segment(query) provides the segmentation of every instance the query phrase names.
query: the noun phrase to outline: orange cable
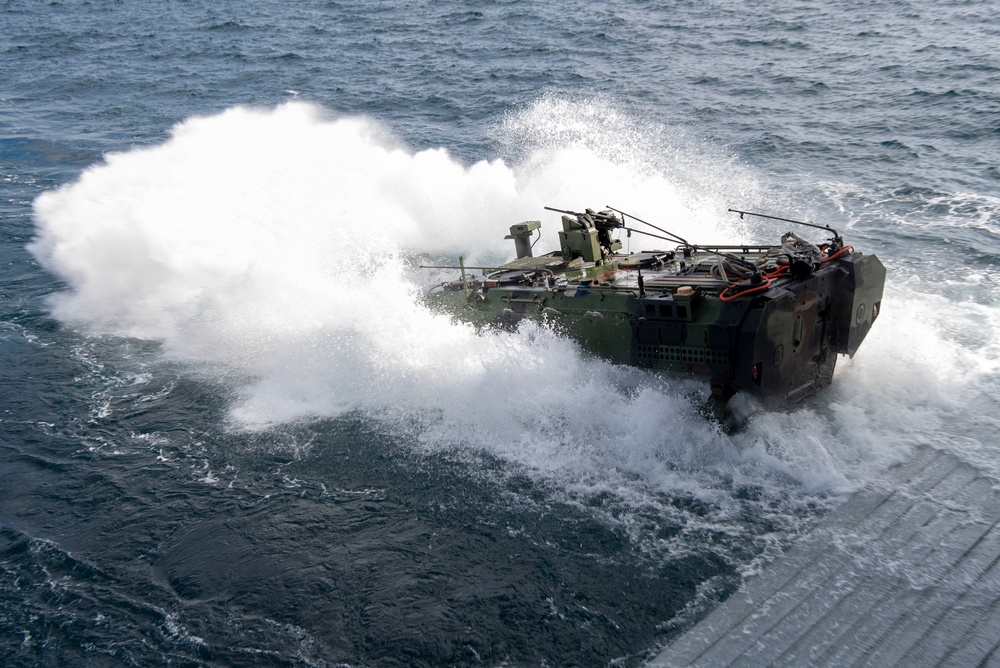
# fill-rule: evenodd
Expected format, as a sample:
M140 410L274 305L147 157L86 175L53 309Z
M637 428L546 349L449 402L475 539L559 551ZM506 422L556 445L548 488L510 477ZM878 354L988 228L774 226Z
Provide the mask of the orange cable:
M724 302L728 302L740 297L755 293L767 289L770 285L770 278L765 277L765 282L759 286L754 287L737 293L732 295L726 295L726 293L730 288L736 286L727 286L719 295L719 299Z
M832 255L828 256L828 257L821 260L823 263L831 261L835 259L845 252L854 250L852 246L846 246Z

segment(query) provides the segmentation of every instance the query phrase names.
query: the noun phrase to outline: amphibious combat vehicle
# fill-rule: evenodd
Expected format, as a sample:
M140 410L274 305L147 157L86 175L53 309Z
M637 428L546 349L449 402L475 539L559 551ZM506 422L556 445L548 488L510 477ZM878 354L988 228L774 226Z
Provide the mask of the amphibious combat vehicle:
M864 255L845 245L840 233L828 226L736 210L740 216L753 215L823 230L830 238L817 244L789 231L774 245L701 245L692 242L609 206L606 210L577 212L549 209L561 213L560 250L533 257L531 239L542 224L535 220L513 225L507 238L514 241L517 259L497 267L466 267L460 259L460 277L431 289L427 300L461 318L479 324L512 327L525 318L543 320L577 340L586 349L613 362L700 376L709 380L713 402L722 408L739 391L755 396L768 408L788 408L830 384L838 354L854 356L880 311L886 270L875 255ZM620 233L640 233L669 243L669 249L621 254Z

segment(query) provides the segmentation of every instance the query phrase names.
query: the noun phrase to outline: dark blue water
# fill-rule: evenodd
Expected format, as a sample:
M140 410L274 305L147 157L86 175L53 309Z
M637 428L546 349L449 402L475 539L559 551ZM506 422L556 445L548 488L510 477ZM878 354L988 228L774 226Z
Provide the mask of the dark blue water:
M944 448L996 474L1000 370L1000 21L986 2L774 3L429 3L259 2L4 3L0 9L0 358L0 663L7 665L489 665L638 665L770 562L830 509L921 443ZM795 412L757 415L744 433L728 437L698 415L702 383L611 366L543 328L486 336L424 310L420 290L441 278L413 268L419 257L504 259L508 225L542 216L545 204L572 209L608 203L702 241L774 240L782 228L735 219L726 208L749 208L833 224L861 251L877 253L890 270L883 314L857 357L841 360L833 387Z

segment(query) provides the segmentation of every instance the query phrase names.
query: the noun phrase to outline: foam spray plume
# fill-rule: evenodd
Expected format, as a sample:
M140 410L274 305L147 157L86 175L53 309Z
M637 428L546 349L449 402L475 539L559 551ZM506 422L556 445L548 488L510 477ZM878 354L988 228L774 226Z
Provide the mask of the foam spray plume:
M501 160L462 166L444 150L410 152L374 121L358 118L332 118L314 106L294 102L273 110L232 109L218 116L192 119L177 126L166 144L110 155L75 182L39 198L35 205L39 234L31 249L45 266L66 279L71 289L51 299L55 315L89 332L159 340L172 359L221 365L255 379L246 401L233 415L244 424L269 424L308 415L334 415L344 410L399 404L397 374L425 388L437 372L455 380L455 366L489 367L497 356L530 360L527 367L557 367L551 356L511 348L526 345L520 337L485 338L423 308L403 257L409 251L472 256L510 254L502 237L510 223L537 217L550 198L585 203L594 198L593 174L600 173L605 186L598 199L634 199L628 191L654 190L657 184L637 179L584 148L568 146L527 182ZM569 156L579 163L580 179L568 173ZM405 385L407 402L420 393ZM569 344L561 354L578 355Z

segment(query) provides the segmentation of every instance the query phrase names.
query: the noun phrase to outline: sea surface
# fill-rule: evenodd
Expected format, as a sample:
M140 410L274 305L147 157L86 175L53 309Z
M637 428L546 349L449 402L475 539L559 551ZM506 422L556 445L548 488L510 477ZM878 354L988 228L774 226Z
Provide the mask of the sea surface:
M781 554L831 509L921 445L948 450L1000 479L1000 21L994 3L961 0L697 1L212 1L4 1L0 11L0 665L17 666L638 666ZM420 270L423 261L494 263L513 256L506 228L525 219L543 221L543 246L554 247L558 217L543 206L574 209L612 205L700 243L774 242L787 225L728 213L733 207L833 225L861 252L878 254L889 270L882 315L856 357L840 359L832 388L790 412L757 414L742 433L727 435L699 414L704 382L610 365L542 326L486 335L427 310L419 297L449 273Z

